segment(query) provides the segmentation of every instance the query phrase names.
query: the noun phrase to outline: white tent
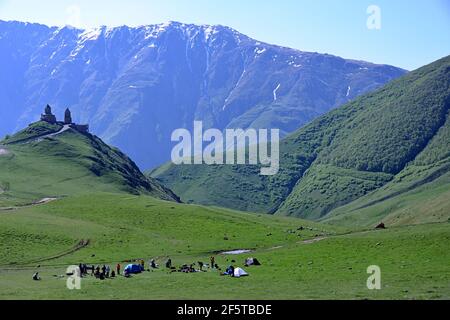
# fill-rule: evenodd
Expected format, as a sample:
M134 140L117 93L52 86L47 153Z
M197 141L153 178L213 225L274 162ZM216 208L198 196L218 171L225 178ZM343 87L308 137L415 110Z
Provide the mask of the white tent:
M234 277L238 277L237 278L244 276L248 276L248 273L247 273L242 269L238 267L234 269Z

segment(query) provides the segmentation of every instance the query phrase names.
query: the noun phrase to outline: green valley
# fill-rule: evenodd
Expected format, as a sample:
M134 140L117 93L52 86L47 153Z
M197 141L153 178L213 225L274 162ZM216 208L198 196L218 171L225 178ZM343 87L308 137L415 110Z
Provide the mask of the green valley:
M246 166L166 165L152 171L150 175L169 187L180 196L183 201L208 205L216 205L246 211L257 211L281 215L293 216L314 220L344 221L346 213L362 218L358 219L347 218L353 225L374 226L387 217L393 224L411 223L424 221L433 222L447 221L450 216L450 205L448 175L450 166L450 57L446 57L387 84L379 90L365 95L319 118L282 141L280 147L280 173L272 177L263 177L259 175L257 166ZM424 209L417 210L409 204L410 218L394 219L405 196L413 194L416 199L427 198L426 193L432 193L435 186L435 192L442 195L438 206L427 206L426 220L421 218ZM382 203L389 200L389 204Z

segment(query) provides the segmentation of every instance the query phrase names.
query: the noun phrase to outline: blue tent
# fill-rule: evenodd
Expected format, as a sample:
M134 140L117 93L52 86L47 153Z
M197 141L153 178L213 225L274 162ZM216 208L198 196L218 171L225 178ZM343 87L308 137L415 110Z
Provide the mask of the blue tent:
M134 264L130 264L125 267L124 271L130 274L134 274L141 273L143 271L141 266L139 265Z

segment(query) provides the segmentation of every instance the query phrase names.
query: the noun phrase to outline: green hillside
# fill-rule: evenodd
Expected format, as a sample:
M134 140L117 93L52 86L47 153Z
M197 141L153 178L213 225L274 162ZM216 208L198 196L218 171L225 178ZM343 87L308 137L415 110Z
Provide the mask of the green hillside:
M139 170L132 160L118 150L110 147L102 142L99 138L89 134L83 134L73 129L69 129L58 134L52 136L63 128L59 125L51 125L45 122L37 122L0 143L0 173L0 207L32 203L45 198L58 198L71 195L84 194L97 191L139 194L148 194L163 199L177 201L177 197L169 190L152 179L146 178Z
M356 230L305 221L295 218L237 212L229 210L163 201L144 195L139 196L105 193L93 193L89 195L71 196L48 204L11 210L0 210L0 299L108 299L228 299L233 301L243 299L448 299L450 295L448 262L450 258L450 223L432 224L383 230ZM176 267L186 263L208 262L212 254L223 271L230 264L244 268L251 276L239 279L221 276L219 270L194 273L170 273L163 267L128 278L120 277L103 281L91 276L83 278L80 290L69 291L66 287L66 270L69 265L84 263L97 265L121 263L123 267L131 261L154 258L161 266L170 257ZM368 290L366 286L368 265L379 265L382 271L382 290ZM244 259L250 256L258 258L262 265L258 267L244 267ZM232 256L218 253L234 249L249 249L253 252ZM38 270L42 281L31 281L31 275Z
M450 114L446 123L414 161L410 163L386 185L347 205L333 211L323 219L331 223L351 225L371 225L382 219L391 225L404 224L413 224L435 222L443 222L449 220L450 178Z
M446 57L392 82L376 92L364 96L317 119L283 141L280 147L280 173L272 177L259 177L257 167L205 166L179 166L165 165L150 174L169 187L185 201L206 204L214 204L236 209L252 211L256 210L317 220L328 216L345 215L347 210L345 206L355 201L354 209L365 206L364 217L371 206L389 199L391 204L388 208L371 208L371 218L360 222L364 224L378 222L381 218L395 213L393 208L399 204L406 192L416 191L416 197L423 189L436 187L445 194L449 189L448 183L435 181L449 173L450 141L449 137L450 123L448 119L450 106L450 57ZM429 217L440 216L430 221L446 220L450 215L450 201L445 201L437 208L430 208ZM396 221L411 222L415 220L411 218ZM411 215L420 215L418 210Z

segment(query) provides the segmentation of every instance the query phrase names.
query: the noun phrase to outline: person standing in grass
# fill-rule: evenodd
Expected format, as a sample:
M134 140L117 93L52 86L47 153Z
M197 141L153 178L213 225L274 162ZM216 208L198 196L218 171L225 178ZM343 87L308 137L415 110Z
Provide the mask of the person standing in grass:
M214 269L215 267L215 257L213 256L210 257L211 269Z
M169 258L166 263L166 268L171 269L172 267L172 260Z
M155 259L151 259L149 263L150 267L150 268L155 269L159 268L158 267L158 266L155 261Z
M120 275L121 267L120 263L118 263L116 267L117 275Z

